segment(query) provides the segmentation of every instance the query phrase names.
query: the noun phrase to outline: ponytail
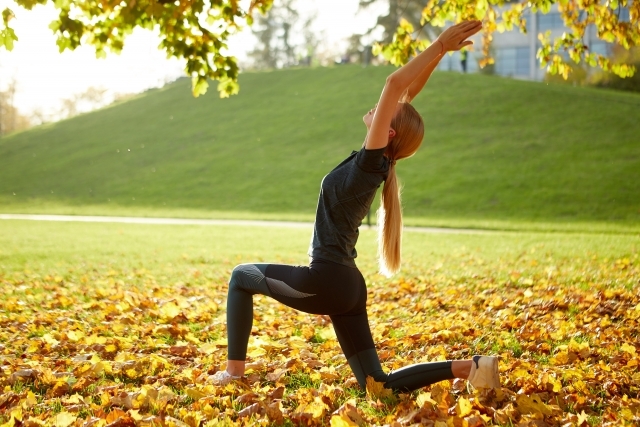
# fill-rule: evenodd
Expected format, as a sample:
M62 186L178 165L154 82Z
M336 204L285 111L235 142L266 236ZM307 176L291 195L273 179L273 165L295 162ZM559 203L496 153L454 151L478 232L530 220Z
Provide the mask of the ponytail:
M402 220L402 212L400 191L396 174L394 162L391 163L390 169L381 194L381 205L377 212L378 234L378 246L379 268L381 273L388 277L400 271L401 260Z
M378 233L378 259L380 273L388 277L398 272L401 266L401 250L403 223L400 189L396 173L396 161L412 156L418 149L422 141L424 131L424 127L422 119L415 109L408 103L403 103L400 110L391 122L391 127L396 131L396 135L389 143L385 154L389 160L389 171L381 195L381 203L377 213Z

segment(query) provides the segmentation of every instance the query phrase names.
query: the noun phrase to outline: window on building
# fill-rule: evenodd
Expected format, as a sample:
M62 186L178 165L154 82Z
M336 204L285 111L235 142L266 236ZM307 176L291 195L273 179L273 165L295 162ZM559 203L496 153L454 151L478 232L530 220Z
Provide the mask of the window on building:
M630 22L630 16L629 9L626 7L622 7L620 10L618 17L620 23L621 22Z
M495 62L495 69L497 74L508 76L530 76L530 56L529 47L514 47L512 48L504 48L496 49Z
M564 27L564 23L561 16L559 12L550 12L546 14L539 13L537 17L538 27L538 32L543 32L549 30L558 29Z
M526 28L527 34L530 34L532 31L532 15L528 10L523 12L522 16L526 23Z
M591 52L605 56L607 56L611 53L610 49L611 45L609 43L602 41L597 41L590 44L589 48L590 52Z

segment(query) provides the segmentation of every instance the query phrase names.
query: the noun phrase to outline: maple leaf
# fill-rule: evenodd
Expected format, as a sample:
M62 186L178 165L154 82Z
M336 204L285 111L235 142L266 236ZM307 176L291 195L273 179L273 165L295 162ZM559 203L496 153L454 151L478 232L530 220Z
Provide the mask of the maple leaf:
M325 402L319 397L315 397L313 401L306 403L301 404L294 412L300 416L308 415L313 419L319 419L323 417L328 409L329 409Z
M357 404L355 399L350 399L344 403L332 414L331 421L331 427L345 427L362 426L365 422L365 421L359 412L356 406Z
M460 397L457 402L455 407L455 411L458 417L464 417L468 415L472 412L472 406L471 402L467 399L463 397Z
M330 422L330 426L333 427L357 427L358 425L353 421L345 414L336 414L331 416Z
M431 393L429 392L425 392L427 393L420 393L416 398L416 402L419 408L428 403L432 405L437 405L437 402L431 398Z
M516 406L518 410L523 414L533 414L552 415L552 409L542 401L540 397L536 394L529 396L523 394L519 394L516 399Z
M381 398L391 398L394 396L392 390L384 387L384 383L375 381L373 377L367 375L366 382L366 388L367 396L371 399L375 401Z
M72 414L64 411L59 413L55 416L55 426L58 427L67 427L74 423L77 418L77 416Z

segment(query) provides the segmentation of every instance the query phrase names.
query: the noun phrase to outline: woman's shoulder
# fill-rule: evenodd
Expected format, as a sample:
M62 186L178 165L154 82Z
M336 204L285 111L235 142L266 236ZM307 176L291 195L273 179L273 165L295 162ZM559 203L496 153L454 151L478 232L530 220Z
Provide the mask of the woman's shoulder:
M386 147L375 149L367 149L363 146L362 149L358 151L354 151L355 155L355 162L359 168L366 172L379 173L384 173L388 172L389 166L389 161L384 155L386 151Z

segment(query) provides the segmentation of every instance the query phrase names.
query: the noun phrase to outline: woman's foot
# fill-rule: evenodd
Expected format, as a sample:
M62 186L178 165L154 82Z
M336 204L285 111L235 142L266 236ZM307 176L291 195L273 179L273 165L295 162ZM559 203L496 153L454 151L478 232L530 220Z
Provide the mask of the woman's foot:
M472 359L472 365L468 380L476 388L488 388L495 389L500 388L499 372L498 367L498 357L475 355Z
M225 385L233 381L241 378L241 376L235 376L228 373L226 369L225 370L219 371L212 375L208 377L207 381L215 385L220 386Z

